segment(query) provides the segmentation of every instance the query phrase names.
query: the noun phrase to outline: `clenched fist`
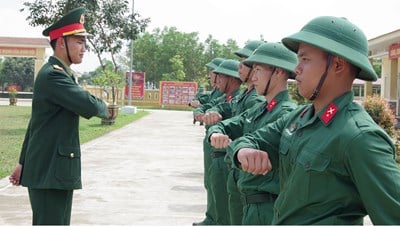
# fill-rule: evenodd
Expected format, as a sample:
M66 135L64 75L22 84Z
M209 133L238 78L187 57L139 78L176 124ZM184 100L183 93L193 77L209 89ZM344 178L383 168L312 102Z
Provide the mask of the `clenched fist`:
M214 133L210 136L210 140L211 146L212 146L217 149L220 149L225 148L231 143L231 139L226 135L218 133Z
M243 148L238 151L237 156L238 161L241 163L242 170L253 174L260 174L265 175L267 172L272 170L272 166L268 156L268 153L264 151L255 149L247 148Z
M217 123L222 120L222 116L219 113L215 112L209 112L205 114L203 118L204 123L206 123L208 125L213 125Z

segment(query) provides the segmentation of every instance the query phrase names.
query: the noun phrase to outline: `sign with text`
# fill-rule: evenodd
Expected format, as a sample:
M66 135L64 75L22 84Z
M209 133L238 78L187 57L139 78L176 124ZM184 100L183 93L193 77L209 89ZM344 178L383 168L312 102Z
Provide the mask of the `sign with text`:
M145 82L145 73L143 72L132 72L132 76L131 79L132 83L131 90L131 99L142 99L144 98ZM125 87L125 98L128 99L129 99L129 78L130 72L126 72L126 79L127 83Z
M186 107L193 98L194 100L196 95L197 89L197 83L193 82L186 82L166 81L160 81L160 104L163 105L186 105Z
M32 57L36 56L36 48L15 47L14 47L0 47L0 55L5 56L17 56L15 57L22 56L32 56Z
M400 44L391 44L393 45L389 46L389 58L390 60L395 59L400 57Z

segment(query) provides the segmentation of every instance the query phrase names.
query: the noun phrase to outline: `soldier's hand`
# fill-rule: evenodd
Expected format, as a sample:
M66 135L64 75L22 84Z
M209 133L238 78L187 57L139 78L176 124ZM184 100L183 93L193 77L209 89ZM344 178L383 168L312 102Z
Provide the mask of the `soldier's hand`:
M209 112L204 115L203 120L207 125L213 125L217 123L222 120L222 116L219 113L215 112Z
M218 133L213 133L210 137L210 143L214 148L219 149L225 148L231 143L231 139L226 135Z
M18 164L13 173L10 175L9 180L12 185L19 186L20 184L20 180L22 169L22 165L20 164Z
M203 118L204 114L202 113L198 114L194 114L194 118L196 121L203 122Z
M193 107L198 108L196 107L200 107L200 102L198 100L194 100L192 101L191 101L190 105Z
M265 175L267 172L272 170L272 166L268 156L268 153L264 151L255 149L247 148L243 148L238 151L237 156L238 161L241 163L242 170L253 174L260 174Z

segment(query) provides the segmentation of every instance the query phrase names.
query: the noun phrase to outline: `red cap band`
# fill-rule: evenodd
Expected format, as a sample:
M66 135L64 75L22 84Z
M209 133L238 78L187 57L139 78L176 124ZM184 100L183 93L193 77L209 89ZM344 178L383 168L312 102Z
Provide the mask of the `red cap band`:
M83 24L81 23L73 23L75 24L70 24L51 31L49 32L50 40L54 40L55 39L63 36L70 35L78 33L85 32L85 29Z

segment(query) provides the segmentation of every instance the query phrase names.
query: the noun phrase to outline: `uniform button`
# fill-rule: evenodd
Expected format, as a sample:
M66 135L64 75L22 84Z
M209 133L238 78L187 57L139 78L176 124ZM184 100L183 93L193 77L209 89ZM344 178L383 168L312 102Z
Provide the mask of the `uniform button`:
M70 153L70 157L73 158L74 158L74 153Z

